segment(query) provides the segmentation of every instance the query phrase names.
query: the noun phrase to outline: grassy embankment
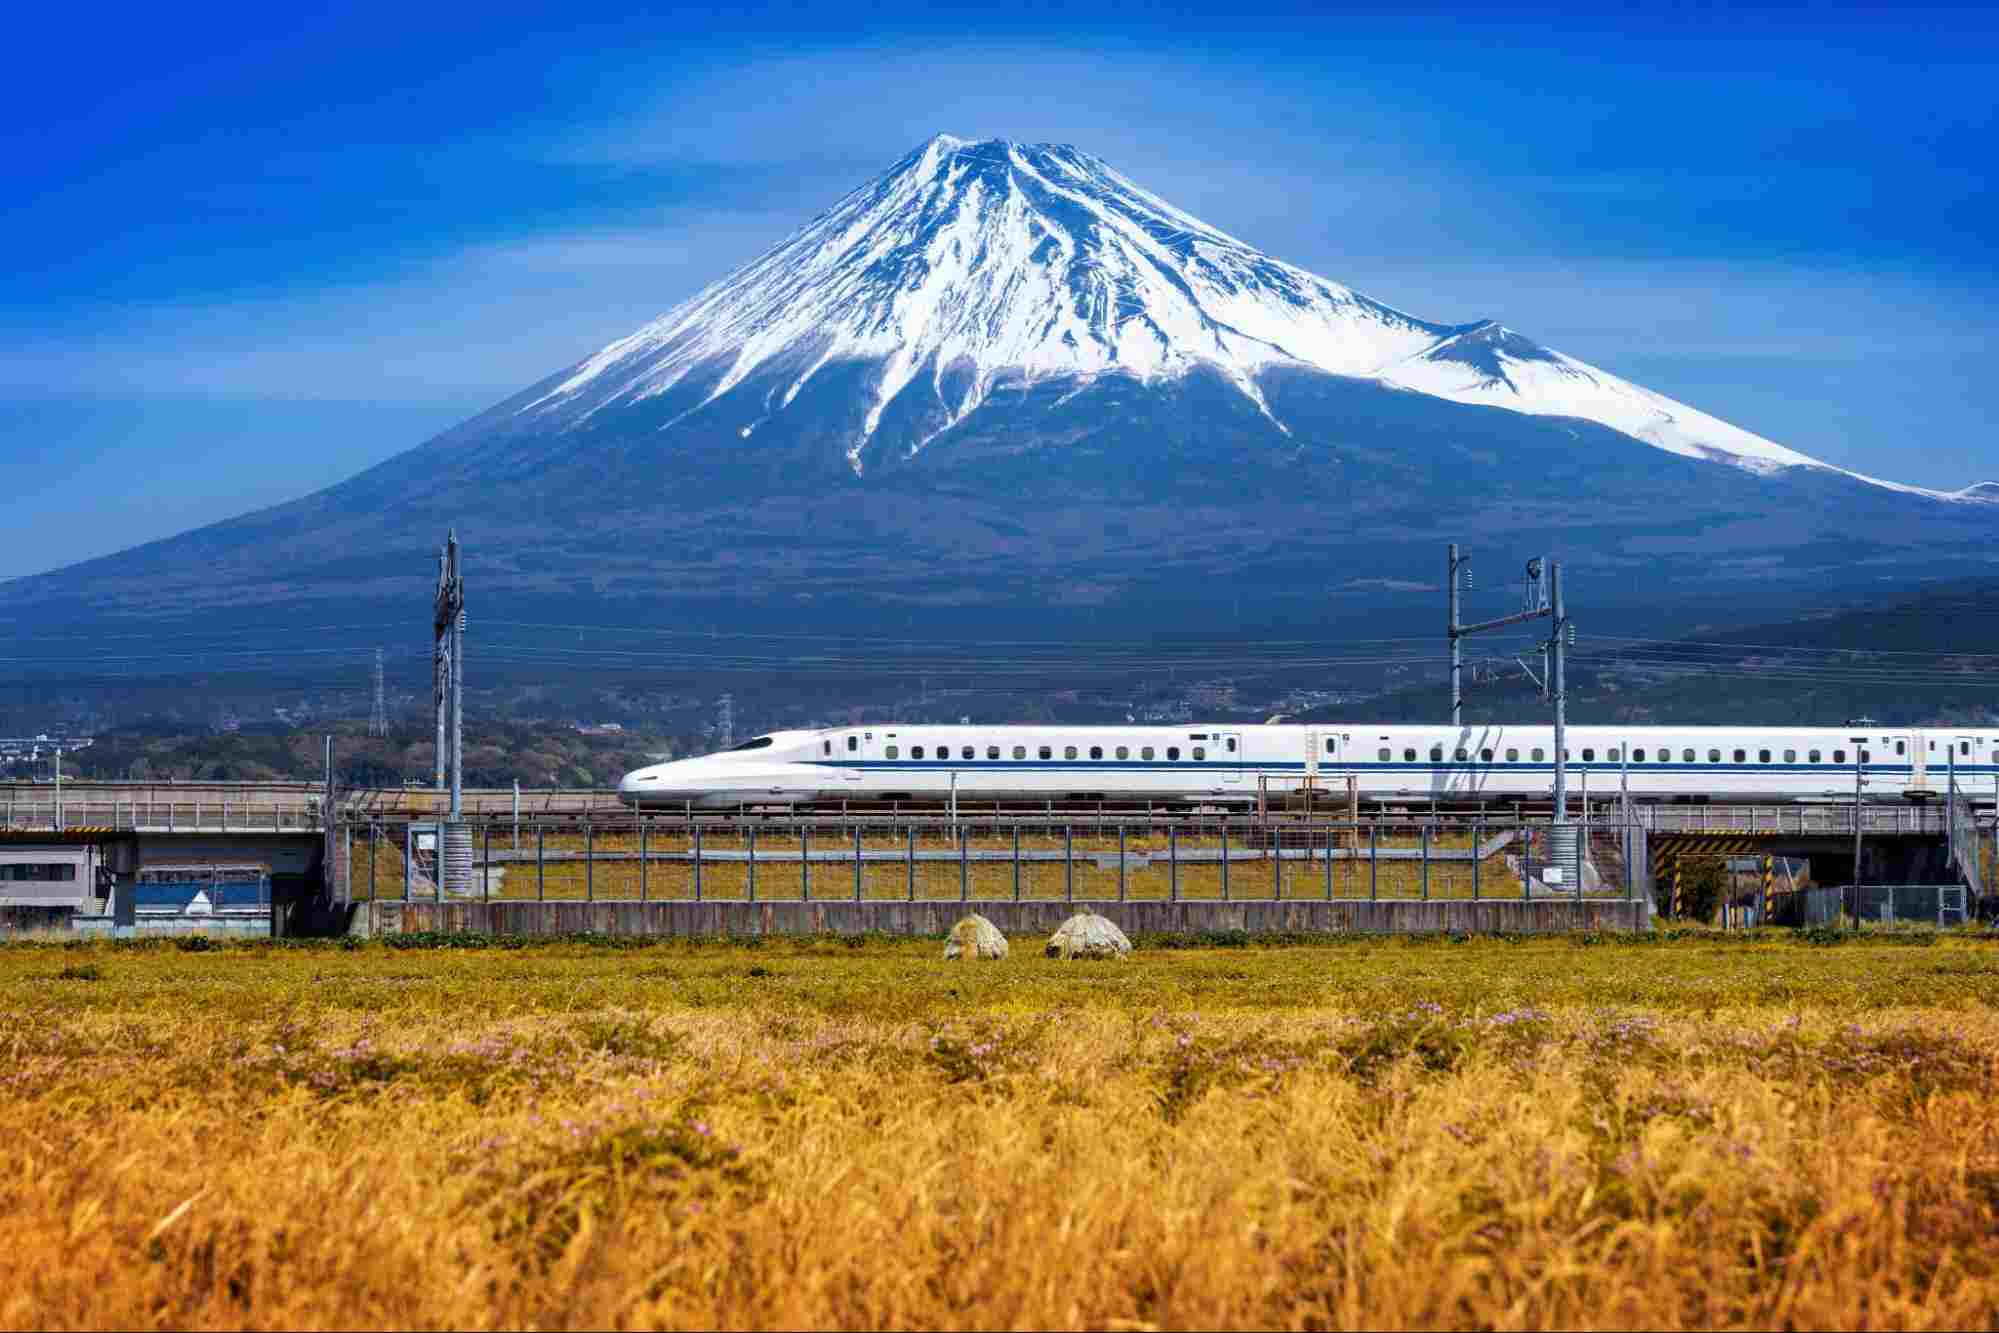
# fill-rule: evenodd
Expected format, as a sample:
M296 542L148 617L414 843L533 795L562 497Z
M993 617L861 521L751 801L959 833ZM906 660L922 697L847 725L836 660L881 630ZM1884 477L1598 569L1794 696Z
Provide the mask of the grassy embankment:
M1684 939L1656 943L1371 941L1271 949L1147 950L1124 964L1056 964L1023 939L1004 964L942 964L934 941L448 950L16 946L0 949L0 1185L10 1254L0 1313L4 1326L1538 1326L1990 1326L1999 1315L1998 945L1966 939L1924 946Z

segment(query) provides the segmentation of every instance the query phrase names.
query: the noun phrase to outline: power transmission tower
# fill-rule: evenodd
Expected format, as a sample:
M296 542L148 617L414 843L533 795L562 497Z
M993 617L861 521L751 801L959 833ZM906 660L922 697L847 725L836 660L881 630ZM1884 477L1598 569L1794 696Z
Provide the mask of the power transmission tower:
M1543 617L1551 621L1551 634L1541 647L1544 659L1543 677L1537 682L1553 710L1553 824L1558 863L1575 872L1577 894L1581 892L1579 851L1568 832L1566 755L1566 649L1574 642L1574 627L1566 615L1559 563L1537 558L1527 562L1523 609L1519 613L1469 625L1460 624L1459 607L1460 578L1468 578L1468 563L1455 543L1449 546L1450 597L1448 634L1450 638L1453 727L1461 727L1461 638ZM1571 866L1568 862L1571 855L1578 856Z
M383 650L379 647L375 650L373 670L373 703L369 731L370 736L380 738L388 735L386 708L384 659Z
M718 706L717 731L719 748L727 750L733 743L734 714L732 694L724 693L720 698Z

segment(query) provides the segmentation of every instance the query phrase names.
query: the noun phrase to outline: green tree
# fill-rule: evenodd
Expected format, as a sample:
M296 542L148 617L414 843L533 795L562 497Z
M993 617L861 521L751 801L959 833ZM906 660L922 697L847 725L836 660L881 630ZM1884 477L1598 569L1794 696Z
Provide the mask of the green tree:
M1728 872L1724 859L1714 856L1681 857L1677 863L1679 910L1678 919L1698 923L1711 923L1728 889ZM1670 886L1667 907L1671 913Z

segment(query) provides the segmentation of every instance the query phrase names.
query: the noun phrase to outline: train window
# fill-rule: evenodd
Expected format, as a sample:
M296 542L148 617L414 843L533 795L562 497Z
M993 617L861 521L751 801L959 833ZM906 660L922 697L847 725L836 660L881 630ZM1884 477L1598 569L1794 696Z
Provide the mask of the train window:
M1906 754L1906 741L1896 740L1896 754L1899 756Z
M1151 746L1146 746L1141 748L1141 758L1146 761L1150 761L1154 759L1155 753L1155 748Z
M1237 740L1232 736L1225 738L1225 748L1228 753L1235 753L1237 749Z
M1784 763L1795 763L1797 758L1797 753L1795 749L1786 749L1784 752Z
M1166 758L1170 761L1177 761L1180 756L1179 746L1169 746L1166 750Z
M1682 762L1690 763L1696 761L1696 753L1694 749L1690 748L1684 748L1682 752Z
M1328 737L1325 742L1325 750L1327 754L1334 754L1336 751L1336 739Z
M830 755L831 751L831 744L830 740L822 741L822 755Z
M1541 747L1533 747L1531 754L1532 761L1537 763L1545 761L1545 750Z
M1734 762L1739 763L1746 762L1746 750L1738 748L1733 751L1734 757Z
M1513 747L1509 747L1506 751L1506 760L1510 763L1519 761L1519 752L1517 748Z
M1833 757L1832 762L1842 764L1845 762L1845 751L1842 749L1835 749L1832 753Z
M1116 759L1125 760L1129 758L1129 748L1125 746L1117 746L1115 752Z
M1001 756L1000 746L992 745L987 746L986 759L993 761L999 760Z
M899 748L895 745L891 744L886 746L885 751L885 757L891 760L899 757Z
M1817 749L1813 749L1808 752L1807 762L1814 764L1822 762L1822 752Z
M1039 758L1045 760L1051 759L1053 755L1052 747L1046 745L1039 747L1038 752Z
M1587 747L1582 750L1582 759L1586 762L1593 762L1595 758L1595 750Z
M1416 761L1417 757L1417 751L1412 747L1404 749L1403 756L1404 762L1412 763Z
M1381 762L1390 762L1392 754L1391 748L1383 747L1378 750L1378 760Z
M1871 762L1871 752L1865 748L1860 748L1857 753L1858 763L1865 764Z
M1066 746L1064 750L1064 758L1070 760L1077 758L1078 752L1077 747L1073 746Z
M1617 762L1621 761L1621 750L1617 747L1612 747L1607 752L1607 759L1613 762Z
M850 753L857 750L857 738L851 735L846 738L846 748Z
M1103 751L1101 746L1091 746L1089 753L1089 757L1093 760L1101 760L1103 756Z
M1468 758L1468 753L1465 747L1457 747L1454 752L1454 760L1457 762L1465 762Z
M1015 745L1012 750L1012 757L1016 760L1022 760L1026 758L1026 747L1021 745Z
M737 752L755 750L772 746L773 740L771 736L761 736L732 747L731 752Z
M1758 760L1763 763L1767 763L1771 762L1771 751L1767 749L1760 749L1758 753Z
M923 759L925 756L925 747L920 746L913 746L911 753L913 759Z
M1206 752L1204 746L1191 746L1191 758L1194 760L1204 760Z
M1634 760L1641 763L1646 760L1646 750L1643 748L1637 748L1634 752Z
M1715 763L1721 761L1721 752L1719 749L1711 748L1708 752L1708 762Z
M1430 751L1430 761L1433 763L1441 762L1443 757L1443 752L1442 747L1432 747Z
M1494 754L1493 750L1489 748L1483 748L1480 752L1480 761L1489 763L1493 760Z
M971 760L975 758L975 748L971 746L964 746L961 750L961 758L965 760Z
M1960 741L1960 753L1967 756L1970 754L1970 741ZM1898 742L1898 753L1900 753L1900 745Z

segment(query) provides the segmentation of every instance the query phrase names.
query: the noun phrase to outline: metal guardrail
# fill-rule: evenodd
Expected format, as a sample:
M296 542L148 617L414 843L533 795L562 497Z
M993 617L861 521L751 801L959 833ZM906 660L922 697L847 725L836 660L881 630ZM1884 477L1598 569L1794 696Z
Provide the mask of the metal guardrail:
M1749 805L1633 805L1633 822L1651 831L1662 833L1724 833L1823 836L1852 835L1855 825L1854 806ZM1859 807L1861 833L1884 835L1944 835L1947 831L1947 816L1942 809L1928 806L1865 804Z
M110 832L171 833L220 832L315 833L323 830L318 800L290 803L239 801L187 801L163 802L64 800L58 808L55 802L13 803L0 808L0 831L21 832L106 831Z

